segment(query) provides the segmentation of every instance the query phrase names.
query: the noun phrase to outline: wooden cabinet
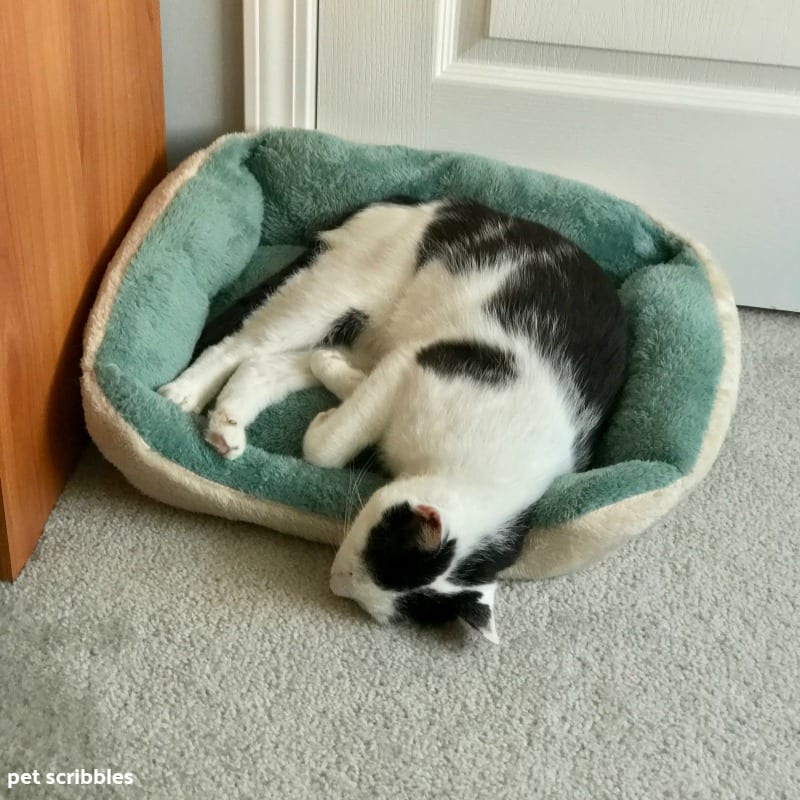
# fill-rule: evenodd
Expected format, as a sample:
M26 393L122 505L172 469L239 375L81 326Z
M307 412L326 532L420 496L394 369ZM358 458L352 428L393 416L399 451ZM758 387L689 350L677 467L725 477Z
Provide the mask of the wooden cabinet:
M1 0L0 11L0 291L0 579L14 579L34 547L85 438L78 383L82 330L103 271L141 202L166 171L164 113L158 0Z

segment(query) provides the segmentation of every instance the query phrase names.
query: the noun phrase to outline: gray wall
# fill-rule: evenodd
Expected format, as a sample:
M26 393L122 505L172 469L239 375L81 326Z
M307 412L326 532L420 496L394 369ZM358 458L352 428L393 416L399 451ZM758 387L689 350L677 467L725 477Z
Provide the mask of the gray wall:
M169 164L173 167L188 154L206 145L220 134L244 129L244 116L242 0L161 0L161 24L165 97L167 152Z

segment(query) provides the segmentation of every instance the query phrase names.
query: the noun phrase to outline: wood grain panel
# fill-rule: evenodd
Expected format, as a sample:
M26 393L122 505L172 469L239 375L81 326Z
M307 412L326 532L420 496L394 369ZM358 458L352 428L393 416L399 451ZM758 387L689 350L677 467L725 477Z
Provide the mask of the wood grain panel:
M5 115L0 131L0 275L0 472L6 533L0 540L0 578L14 578L32 551L84 439L78 382L80 339L86 316L105 266L145 196L166 171L165 139L158 0L37 0L33 2L0 4L0 103Z

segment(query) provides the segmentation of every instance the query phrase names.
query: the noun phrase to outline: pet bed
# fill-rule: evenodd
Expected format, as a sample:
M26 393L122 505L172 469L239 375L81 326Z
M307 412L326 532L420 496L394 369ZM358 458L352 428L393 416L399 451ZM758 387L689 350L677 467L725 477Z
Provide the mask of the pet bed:
M296 258L322 224L361 204L397 194L427 199L445 195L470 196L498 209L541 222L572 238L601 265L617 286L627 314L630 344L626 382L598 444L590 470L561 477L530 511L530 529L522 555L504 577L537 578L561 574L596 561L651 525L677 504L711 468L727 430L737 395L740 352L738 316L727 280L702 247L687 240L631 204L580 183L468 155L354 144L318 132L272 130L253 135L231 134L187 159L152 192L108 268L86 330L82 366L82 392L88 430L100 450L140 491L173 506L261 524L276 530L336 545L341 539L344 521L386 478L363 463L360 469L322 469L301 460L302 435L313 417L336 402L323 388L301 391L263 412L248 431L248 448L237 461L226 461L203 441L203 419L185 413L154 390L184 370L205 322L263 278Z

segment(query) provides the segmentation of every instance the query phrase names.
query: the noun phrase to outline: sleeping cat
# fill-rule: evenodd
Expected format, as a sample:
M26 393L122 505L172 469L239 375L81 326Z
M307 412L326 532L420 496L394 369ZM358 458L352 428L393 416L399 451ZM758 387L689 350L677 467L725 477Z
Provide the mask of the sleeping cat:
M321 235L310 253L250 294L205 333L208 346L185 372L158 391L187 411L199 412L216 396L205 439L226 459L238 458L246 445L246 428L264 408L294 391L322 383L343 402L313 419L303 438L304 458L322 467L343 467L365 448L376 444L393 480L371 496L351 525L332 565L331 588L336 594L352 598L379 622L403 618L435 625L460 618L496 642L493 608L497 574L518 558L527 528L524 514L558 476L588 465L592 442L624 379L626 343L624 315L617 293L598 265L571 241L550 229L467 200L443 199L426 202L392 200L368 205Z

